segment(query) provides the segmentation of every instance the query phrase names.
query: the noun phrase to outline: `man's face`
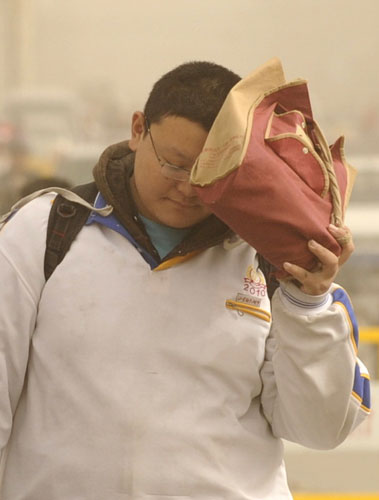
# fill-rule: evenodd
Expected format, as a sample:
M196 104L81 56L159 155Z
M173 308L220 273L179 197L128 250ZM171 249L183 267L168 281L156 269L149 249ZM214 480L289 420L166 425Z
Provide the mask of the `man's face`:
M161 167L154 150L150 135L146 133L145 116L140 112L133 114L132 125L132 137L128 145L136 154L134 172L131 183L134 200L140 213L149 219L174 228L184 228L189 227L201 221L210 215L211 211L201 203L189 181L180 181L168 178L162 174ZM183 168L190 170L201 151L207 137L208 133L201 125L182 117L172 116L167 116L157 123L151 124L150 128L157 154L162 160Z

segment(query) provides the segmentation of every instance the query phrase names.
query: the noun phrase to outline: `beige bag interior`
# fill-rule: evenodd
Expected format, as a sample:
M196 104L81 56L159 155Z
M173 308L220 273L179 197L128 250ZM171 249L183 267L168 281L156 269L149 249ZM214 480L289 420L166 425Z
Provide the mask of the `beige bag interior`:
M222 178L241 164L245 154L250 136L252 123L252 111L267 91L285 84L285 78L281 63L278 58L273 58L236 84L229 93L210 131L203 149L192 170L191 183L202 186L212 183L217 179Z

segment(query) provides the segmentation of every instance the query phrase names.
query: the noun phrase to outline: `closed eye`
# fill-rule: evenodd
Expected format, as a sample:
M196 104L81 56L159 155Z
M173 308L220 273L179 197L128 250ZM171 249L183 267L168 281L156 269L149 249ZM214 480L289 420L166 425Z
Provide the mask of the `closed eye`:
M185 167L179 166L166 161L164 161L164 164L165 166L178 171L189 171L191 170Z

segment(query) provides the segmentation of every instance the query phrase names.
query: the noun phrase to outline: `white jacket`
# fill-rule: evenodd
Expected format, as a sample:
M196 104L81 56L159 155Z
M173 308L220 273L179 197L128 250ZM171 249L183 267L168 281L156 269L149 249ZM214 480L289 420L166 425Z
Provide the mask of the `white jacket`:
M234 246L229 241L166 269L153 271L125 237L98 223L83 228L60 266L45 284L43 269L47 220L53 195L42 196L21 209L0 233L0 441L3 475L0 500L250 500L257 499L282 500L291 498L286 481L281 437L315 448L335 448L369 412L368 373L356 357L357 329L347 294L337 286L323 297L307 297L293 286L275 292L271 314L262 273L258 271L255 250L244 243Z

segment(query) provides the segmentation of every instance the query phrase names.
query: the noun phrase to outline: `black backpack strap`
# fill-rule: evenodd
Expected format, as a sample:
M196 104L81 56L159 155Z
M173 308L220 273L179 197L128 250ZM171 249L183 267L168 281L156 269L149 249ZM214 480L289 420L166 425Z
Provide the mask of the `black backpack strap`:
M267 293L271 301L271 299L275 291L279 287L279 283L275 276L276 267L270 263L260 254L258 254L258 258L259 266L265 276L267 288Z
M79 204L68 200L57 194L52 205L49 217L47 230L46 247L44 263L44 271L47 281L57 266L63 259L75 238L87 220L90 213L90 209ZM98 192L97 185L93 182L72 188L71 190L85 200L92 203L95 199Z

